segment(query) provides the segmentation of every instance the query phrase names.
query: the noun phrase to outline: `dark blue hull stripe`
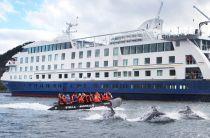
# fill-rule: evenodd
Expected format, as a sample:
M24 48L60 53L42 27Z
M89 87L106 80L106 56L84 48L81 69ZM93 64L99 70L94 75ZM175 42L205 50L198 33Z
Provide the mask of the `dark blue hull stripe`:
M21 96L33 96L54 97L58 95L56 94L60 93L70 94L74 92L81 93L79 92L92 93L97 91L102 93L107 91L111 92L114 96L118 96L125 99L138 100L138 99L145 100L198 100L200 99L206 101L206 99L209 99L210 93L210 80L164 80L166 81L160 80L162 81L86 81L64 82L20 82L4 81L5 86L12 92L12 95Z

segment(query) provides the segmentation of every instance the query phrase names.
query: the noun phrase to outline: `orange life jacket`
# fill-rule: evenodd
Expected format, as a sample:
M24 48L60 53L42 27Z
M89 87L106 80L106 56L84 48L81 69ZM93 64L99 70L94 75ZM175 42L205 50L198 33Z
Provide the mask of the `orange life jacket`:
M79 96L78 99L79 104L80 103L84 103L84 99L83 96Z
M94 97L94 102L98 103L101 102L101 99L99 94L95 94Z

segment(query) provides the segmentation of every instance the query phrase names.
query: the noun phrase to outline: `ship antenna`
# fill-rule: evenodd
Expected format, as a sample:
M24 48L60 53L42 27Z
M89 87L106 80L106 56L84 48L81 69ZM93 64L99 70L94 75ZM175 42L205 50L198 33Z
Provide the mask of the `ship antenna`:
M156 17L157 18L159 19L160 18L160 14L163 6L163 1L161 1L161 3Z
M68 22L70 23L66 22L67 27L65 31L62 32L70 37L68 38L71 39L71 35L72 33L76 33L78 31L76 30L72 30L72 28L78 26L78 17L76 17L76 23L72 24L74 23Z

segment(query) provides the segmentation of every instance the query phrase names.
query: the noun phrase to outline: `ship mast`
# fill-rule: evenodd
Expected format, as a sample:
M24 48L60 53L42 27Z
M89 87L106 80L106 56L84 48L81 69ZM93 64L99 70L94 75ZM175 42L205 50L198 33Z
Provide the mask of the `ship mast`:
M70 23L66 22L66 24L67 26L65 31L62 32L67 35L69 39L70 41L72 37L72 35L71 37L72 33L76 33L78 31L76 30L72 30L72 28L78 26L78 17L76 17L76 23L74 23L68 22Z
M210 18L205 14L198 8L194 5L193 8L195 9L206 18L207 18L207 21L200 22L199 24L199 28L197 33L199 33L199 35L202 35L201 28L203 25L208 25L209 22L210 24Z

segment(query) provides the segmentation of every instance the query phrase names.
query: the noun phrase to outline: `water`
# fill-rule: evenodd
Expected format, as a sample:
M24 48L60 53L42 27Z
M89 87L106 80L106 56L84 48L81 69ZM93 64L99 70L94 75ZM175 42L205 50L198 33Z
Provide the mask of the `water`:
M52 111L46 110L57 100L52 98L34 98L12 97L8 94L0 94L0 137L75 137L103 137L107 138L112 137L145 137L149 138L160 137L160 138L171 137L175 138L180 137L190 138L197 137L201 138L206 137L210 137L210 103L196 102L174 102L142 101L124 101L121 107L117 108L115 117L112 119L103 119L103 113L107 111L108 109L104 107L97 108L89 110L65 111ZM151 105L155 105L168 116L177 120L175 122L164 124L156 124L144 122L141 121L141 117L148 113ZM205 118L205 120L185 120L180 117L177 111L184 108L185 105L189 105L196 113Z

